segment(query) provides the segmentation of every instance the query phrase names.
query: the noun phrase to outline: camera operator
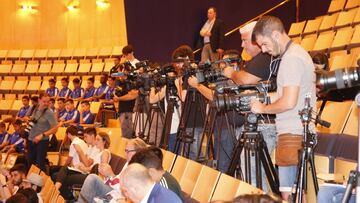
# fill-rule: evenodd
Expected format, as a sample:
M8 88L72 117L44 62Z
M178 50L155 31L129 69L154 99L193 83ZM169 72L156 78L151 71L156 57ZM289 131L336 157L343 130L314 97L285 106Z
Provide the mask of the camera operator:
M132 45L129 45L125 46L122 50L122 55L123 53L122 57L126 59L124 60L130 62L133 67L135 67L136 63L140 62L139 61L139 60L135 58L134 53L134 49Z
M122 132L122 136L126 138L133 138L134 136L133 124L132 120L133 114L133 110L135 105L135 101L138 96L138 91L136 90L126 90L126 80L127 78L126 73L128 72L123 65L120 69L120 71L125 73L124 76L119 77L116 81L116 87L118 87L122 88L125 93L124 95L118 95L115 93L113 97L113 101L115 102L119 102L119 116Z
M292 187L295 181L298 159L298 150L301 149L303 128L302 122L298 113L305 105L305 98L306 94L311 94L310 106L316 109L316 99L315 80L314 65L310 56L300 45L293 43L286 33L281 20L276 17L270 16L262 16L254 28L252 36L254 41L259 45L264 53L268 53L273 56L278 56L277 60L280 60L277 76L277 92L270 95L272 103L267 105L253 99L251 102L251 111L254 113L276 114L276 129L279 136L276 151L276 162L279 167L280 190L284 201L288 199ZM287 143L291 142L291 146Z
M35 109L30 116L30 120L27 129L32 125L28 135L28 166L35 164L43 171L45 171L45 160L47 155L47 151L49 143L49 135L56 133L57 129L59 125L55 116L55 113L48 108L50 98L48 94L42 92L39 96L39 103Z

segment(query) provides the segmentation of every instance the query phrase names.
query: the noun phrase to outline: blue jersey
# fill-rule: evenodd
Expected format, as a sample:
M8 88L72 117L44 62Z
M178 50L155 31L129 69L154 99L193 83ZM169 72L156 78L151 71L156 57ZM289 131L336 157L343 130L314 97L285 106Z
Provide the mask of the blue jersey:
M11 145L15 145L16 152L20 153L24 152L24 139L20 137L19 133L16 132L10 136L9 139L9 144Z
M93 97L94 94L96 89L97 88L93 87L89 89L86 89L84 95L84 99L90 98Z
M46 93L51 97L56 97L59 93L59 91L57 87L52 87L54 88L47 88Z
M27 113L30 108L30 106L24 106L22 107L21 107L17 115L17 116L21 118L25 117Z
M62 110L58 110L58 120L63 119L65 119L67 112L65 108Z
M75 119L75 123L79 123L80 121L80 114L78 110L74 109L70 111L67 111L65 118L65 121L67 121Z
M114 93L115 89L114 87L109 87L109 88L105 95L105 100L111 100Z
M84 89L82 88L78 88L74 89L70 95L70 98L74 99L81 98L83 97L84 93Z
M95 117L90 111L86 111L82 113L82 117L83 117L84 124L93 124L95 119Z
M60 97L68 97L71 93L72 91L67 87L64 88L63 87L60 91L58 95Z
M2 133L0 135L0 144L1 144L8 141L9 139L9 134L6 132Z
M108 91L109 87L109 86L105 84L103 85L102 85L96 89L95 94L97 96L99 96L106 93Z

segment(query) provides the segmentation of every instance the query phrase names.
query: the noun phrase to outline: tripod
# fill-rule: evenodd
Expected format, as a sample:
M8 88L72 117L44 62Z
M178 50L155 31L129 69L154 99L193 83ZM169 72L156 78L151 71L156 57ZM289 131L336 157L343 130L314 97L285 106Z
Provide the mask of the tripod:
M180 122L178 130L177 135L175 146L175 153L180 154L185 157L189 159L191 145L194 142L195 126L197 119L204 119L205 111L206 113L205 106L207 105L201 105L205 103L204 98L196 89L189 88L187 92L180 119ZM200 111L200 115L196 114L196 112L192 112L195 114L193 120L190 120L191 111L195 111L199 109ZM187 130L191 124L191 132L188 134ZM192 122L192 126L191 123L189 123Z
M137 105L136 105L134 122L133 125L133 129L135 133L136 137L138 137L143 138L145 129L145 122L148 116L149 112L149 108L146 100L147 100L148 93L142 90L139 90L140 93L136 101Z
M344 196L343 195L342 203L346 203L349 202L351 195L352 189L356 188L356 202L360 202L360 169L358 164L357 168L356 170L353 170L350 172L348 181ZM358 116L360 116L360 93L358 93L355 98L355 101L358 108ZM359 118L358 123L358 145L359 147L360 145L360 117L357 118ZM359 165L360 161L360 149L358 146L358 163Z
M256 180L256 186L262 190L262 179L261 164L264 169L267 179L273 193L280 194L279 187L279 182L278 177L272 162L265 142L262 133L257 129L258 115L251 113L246 113L245 118L244 131L243 131L233 152L230 165L227 172L228 175L234 176L236 171L240 178L240 179L244 180L250 184L251 184L251 165L255 163L251 163L251 157L255 156ZM242 150L244 150L245 160L245 179L241 174L240 160L239 158L241 154Z
M146 143L152 144L156 146L158 146L159 143L157 141L158 135L160 131L158 131L159 124L161 124L163 125L165 120L164 115L164 113L160 105L161 105L160 102L156 102L158 103L152 104L150 106L149 115L146 120L144 128L144 133L143 133L139 136L144 138L143 139L147 142ZM150 137L152 126L154 123L155 121L155 126L154 143L150 143ZM148 132L145 134L146 130Z

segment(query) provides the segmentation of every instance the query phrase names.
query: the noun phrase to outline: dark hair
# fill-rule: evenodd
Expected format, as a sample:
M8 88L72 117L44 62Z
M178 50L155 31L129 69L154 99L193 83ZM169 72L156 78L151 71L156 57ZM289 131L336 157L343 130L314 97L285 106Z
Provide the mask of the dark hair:
M262 16L257 22L253 30L252 37L252 41L256 41L256 37L260 35L262 36L271 37L273 31L277 31L281 33L285 33L285 30L283 24L279 18L272 16Z
M175 49L172 54L172 60L175 60L181 57L182 58L188 57L191 61L192 59L193 61L194 57L193 51L190 46L186 45L181 45L181 46Z
M93 135L91 136L96 136L97 133L95 128L91 127L87 127L89 128L84 129L83 133L86 134Z
M155 146L149 146L147 149L155 153L155 155L157 155L160 160L163 161L163 154L160 148Z
M241 195L237 197L232 201L235 203L279 203L283 202L279 199L276 199L266 194L244 194L246 195Z
M64 99L66 98L58 98L57 101L62 101L64 104L66 100Z
M130 164L134 163L138 163L146 167L147 168L153 168L157 170L163 170L162 163L162 162L156 154L151 150L147 149L143 149L136 152L136 153L131 159L129 163Z
M114 77L108 77L108 79L110 79L114 81L117 79Z
M20 119L16 119L12 124L14 125L21 126L22 125L22 121Z
M27 174L27 169L25 165L23 164L17 164L13 166L10 170L10 172L18 171L20 173Z
M81 104L84 104L90 106L90 102L88 101L82 101Z
M55 79L52 78L47 81L50 83L56 83Z
M0 127L5 128L6 128L6 126L5 122L1 121L0 123Z
M65 134L71 134L73 136L78 136L78 128L75 126L69 126L66 130Z
M66 99L65 103L66 101L66 103L69 102L72 104L74 104L74 100L72 99Z
M22 100L24 100L24 99L28 101L30 100L29 96L26 95L22 97Z
M50 101L54 103L55 103L55 99L54 98L50 98Z
M32 101L37 102L38 102L39 97L37 96L32 96L31 99Z
M78 78L74 78L73 81L73 83L80 84L80 79Z
M49 94L48 94L45 92L41 92L39 95L38 99L42 99L44 97L50 97Z
M98 134L102 139L104 143L105 141L104 148L107 149L109 148L111 143L109 135L105 132L99 132Z
M124 55L130 54L130 53L134 52L134 50L133 46L129 44L130 45L126 45L128 46L123 47L122 52Z
M214 7L209 7L208 10L212 9L215 13L217 13L217 9Z
M28 203L38 203L39 200L37 194L38 193L42 192L41 191L41 187L38 187L37 185L37 191L35 191L35 190L31 188L21 189L18 190L17 193L20 193L24 195L28 198ZM40 188L40 190L38 189Z
M94 83L95 79L94 81L94 77L91 77L86 80L89 81L93 83Z
M225 50L223 54L224 57L226 55L238 57L239 59L240 55L240 52L238 50L234 49L229 49L231 50Z
M329 61L327 55L325 53L319 52L320 53L316 53L312 58L314 64L323 65L324 65L324 70L328 70L329 68Z
M20 193L16 193L6 200L6 203L28 203L29 200L24 194Z
M64 77L60 80L63 81L64 81L68 83L69 81L70 80L66 77Z

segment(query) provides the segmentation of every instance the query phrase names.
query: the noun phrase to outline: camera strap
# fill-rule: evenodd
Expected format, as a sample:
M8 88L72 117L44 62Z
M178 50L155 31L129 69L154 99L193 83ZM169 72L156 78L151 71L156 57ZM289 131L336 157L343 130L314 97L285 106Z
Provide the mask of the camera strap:
M279 56L275 58L272 57L271 60L269 67L270 65L270 76L269 74L268 80L271 80L276 79L278 71L281 61L282 58L285 53L286 53L293 41L291 39L286 45L284 52Z
M43 109L39 117L36 119L33 117L35 117L34 113L38 110L38 106L37 106L32 113L32 117L35 119L32 120L36 122L45 114L45 113L48 108Z

